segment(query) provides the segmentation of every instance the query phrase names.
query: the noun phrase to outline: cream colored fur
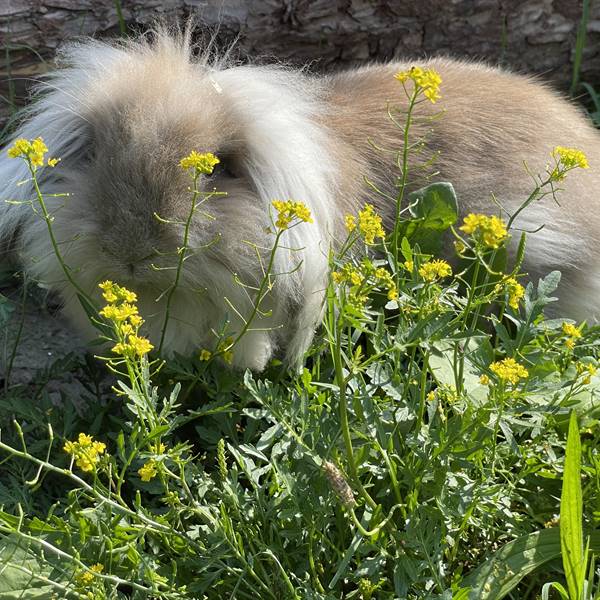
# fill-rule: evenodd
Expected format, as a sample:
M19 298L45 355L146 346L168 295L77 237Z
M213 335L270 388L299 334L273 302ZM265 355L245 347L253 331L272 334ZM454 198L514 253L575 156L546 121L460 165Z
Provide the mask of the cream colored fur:
M160 33L153 43L140 40L118 46L95 41L72 45L60 58L61 67L40 86L39 99L30 107L16 137L43 137L52 155L63 158L58 168L44 170L42 187L48 194L68 192L69 197L49 199L54 213L54 228L64 255L81 287L97 296L97 283L108 278L137 291L149 336L159 340L164 308L164 292L172 282L175 255L181 242L182 226L157 220L154 215L181 223L190 207L189 177L177 164L190 150L211 151L224 158L231 169L201 182L204 188L227 192L227 196L211 198L194 219L191 234L192 255L186 261L181 284L176 293L166 340L168 350L186 353L215 346L215 333L228 318L232 334L243 326L235 311L247 317L252 309L252 294L235 280L256 286L274 234L268 232L272 199L292 199L304 201L314 214L314 224L301 224L290 231L276 257L274 286L262 314L234 352L236 366L260 370L277 353L298 365L320 319L330 243L340 234L343 215L371 201L392 221L393 207L364 186L365 176L393 195L393 154L373 151L369 141L392 151L401 147L401 135L386 116L388 102L400 107L406 100L393 74L412 62L373 66L322 78L279 67L237 66L211 59L207 52L194 59L188 37ZM543 170L555 145L576 146L587 153L592 167L588 172L572 172L565 183L561 207L549 200L531 207L517 223L526 229L546 228L530 237L527 268L533 277L557 268L564 272L561 309L579 318L594 317L600 284L597 269L600 229L596 196L600 183L600 136L574 107L539 82L482 65L434 58L425 63L442 74L442 100L434 107L421 104L421 111L445 110L431 130L414 131L428 138L428 153L438 152L436 180L449 180L456 186L462 211L496 212L491 192L511 211L529 194L532 182L522 166L525 160L533 173ZM11 243L25 269L63 297L65 313L84 330L90 330L86 318L53 253L43 220L26 204L1 203L0 208L0 241ZM21 161L8 159L4 151L0 160L1 198L19 200L32 198L30 185L17 185L28 176Z

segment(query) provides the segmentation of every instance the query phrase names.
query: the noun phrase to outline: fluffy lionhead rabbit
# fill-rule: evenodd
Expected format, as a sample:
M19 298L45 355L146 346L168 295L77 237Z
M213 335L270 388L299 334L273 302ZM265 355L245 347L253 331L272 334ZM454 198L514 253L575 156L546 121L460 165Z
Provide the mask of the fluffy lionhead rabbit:
M401 107L407 100L394 74L413 65L408 62L376 65L322 77L280 67L237 66L203 56L193 57L188 36L159 33L154 40L114 44L91 41L73 45L60 56L61 68L49 76L15 137L42 137L53 155L63 159L56 169L41 169L41 185L53 206L53 228L63 254L81 287L94 296L99 282L109 278L136 291L151 340L160 337L166 291L173 282L173 268L190 204L190 177L178 164L192 150L215 153L221 161L212 176L201 178L200 187L227 193L209 200L195 216L190 229L190 253L173 299L165 347L183 353L215 345L215 331L228 315L233 333L252 309L252 295L238 281L254 286L262 279L261 248L270 247L271 202L275 199L301 200L310 208L314 221L291 228L275 259L274 272L290 274L278 277L258 320L235 349L234 364L259 370L276 353L295 363L301 358L320 319L328 266L328 249L333 239L343 239L343 217L371 201L391 223L393 207L364 184L365 176L393 197L393 154L375 151L369 142L394 151L402 146L401 133L388 117L388 103ZM418 110L444 113L413 135L427 137L427 153L440 153L435 163L438 179L454 183L462 212L498 213L490 194L495 193L507 209L519 207L533 187L522 163L526 161L531 173L543 172L556 145L578 147L589 156L592 169L573 172L564 182L561 207L548 198L524 211L516 224L527 231L546 226L530 238L525 269L533 277L557 268L563 272L561 310L575 317L592 318L600 289L598 274L600 215L596 202L600 173L593 160L600 155L600 136L574 107L537 81L482 65L435 58L420 65L436 69L443 78L442 98L434 107L424 102ZM15 252L26 270L62 297L66 314L83 329L88 321L55 256L43 220L26 204L1 202L0 207L0 241ZM0 175L2 199L31 199L25 164L1 154ZM68 192L68 197L49 196Z

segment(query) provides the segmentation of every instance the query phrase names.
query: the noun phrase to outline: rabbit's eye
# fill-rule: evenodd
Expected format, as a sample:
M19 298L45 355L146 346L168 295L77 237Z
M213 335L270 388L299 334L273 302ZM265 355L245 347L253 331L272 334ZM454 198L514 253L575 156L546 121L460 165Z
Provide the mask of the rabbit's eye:
M234 160L230 157L225 156L225 157L217 155L220 161L215 167L211 175L207 176L209 178L239 178L239 169Z

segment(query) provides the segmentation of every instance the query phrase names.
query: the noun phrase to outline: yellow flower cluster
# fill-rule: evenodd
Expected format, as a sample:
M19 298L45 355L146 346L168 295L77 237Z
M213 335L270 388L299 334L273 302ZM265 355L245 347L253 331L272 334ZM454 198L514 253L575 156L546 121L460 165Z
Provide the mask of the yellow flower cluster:
M99 563L91 566L89 571L79 571L75 576L77 584L81 587L86 587L92 584L95 578L95 574L100 574L104 570L104 566Z
M391 273L384 268L377 268L375 272L375 277L379 285L387 289L387 296L388 300L396 300L398 297L398 292L396 284L392 277Z
M349 303L357 308L363 308L368 299L368 286L381 287L387 290L387 299L394 300L398 298L398 292L396 284L390 272L386 269L382 267L376 268L368 258L364 258L358 268L351 263L347 263L342 266L340 270L332 273L332 277L335 283L348 285L351 289L348 297Z
M111 303L115 303L120 301L130 303L137 302L137 295L131 291L110 281L106 281L98 285L103 292L102 295L105 301Z
M345 226L347 230L349 233L353 232L356 228L356 219L354 215L348 214L345 217Z
M153 347L149 340L138 335L139 329L144 321L138 313L138 307L132 303L138 301L135 293L110 281L106 281L98 285L103 291L102 296L109 303L100 311L100 315L113 322L119 340L111 350L116 354L132 357L140 357L148 353Z
M529 374L526 368L512 358L506 358L501 361L493 362L489 367L492 372L494 372L501 381L505 381L514 384L518 383L522 379L527 378Z
M464 223L459 229L469 235L473 235L476 240L480 242L485 246L489 248L497 249L506 238L508 234L505 223L498 217L471 213L464 218Z
M565 335L575 338L579 338L581 337L581 333L579 329L574 325L570 323L564 322L562 325L562 330Z
M364 239L367 244L374 244L376 239L385 239L385 232L383 228L381 217L376 212L373 206L367 203L363 210L359 211L358 216L358 227Z
M148 482L154 478L157 474L157 464L155 460L151 459L145 463L138 471L138 473L142 481Z
M180 160L179 164L181 168L186 170L192 168L198 173L205 174L212 174L215 166L220 163L220 160L213 154L209 152L207 153L199 153L195 151L191 151L189 155Z
M519 305L519 301L524 297L525 291L524 287L513 277L509 277L504 283L506 292L508 296L508 305L513 309L517 310Z
M291 200L284 201L280 200L273 200L272 204L278 213L275 224L277 228L283 230L288 228L294 219L298 222L305 222L312 223L313 221L309 208L304 203Z
M597 367L590 363L577 363L576 368L578 376L584 375L582 383L588 385L591 381L591 377L595 375L597 371Z
M14 145L8 149L7 153L10 158L15 158L22 157L29 161L33 166L40 167L44 165L44 156L49 151L42 138L39 137L31 141L23 138L15 140ZM47 161L46 165L53 167L58 163L59 159L52 158Z
M568 336L565 342L565 347L569 350L573 350L575 346L577 339L581 337L581 331L574 325L570 323L564 322L562 325L562 331L564 335Z
M350 263L346 263L341 268L341 270L332 272L332 278L336 284L347 283L356 286L361 285L366 278L361 269L358 269Z
M433 103L441 98L439 91L442 80L439 74L434 69L423 69L419 67L412 67L410 70L397 72L394 77L403 84L410 79L414 82L416 92L422 91L425 97Z
M220 355L226 363L231 364L234 356L232 346L234 342L234 337L229 337L222 340L219 344L214 354ZM199 355L199 361L208 361L213 357L213 353L207 349L201 349Z
M418 273L425 281L432 282L438 279L450 276L452 275L452 267L445 261L437 258L436 260L428 261L422 264L419 268Z
M75 459L75 463L82 471L87 472L93 471L97 462L100 460L100 455L104 453L106 449L106 445L102 442L94 441L92 436L80 432L77 441L67 441L62 449L69 454Z
M552 154L556 160L560 162L565 169L571 169L576 168L589 169L589 164L586 155L581 150L559 146L554 148Z
M220 352L223 359L226 363L231 364L233 360L233 351L232 346L234 342L233 337L228 337L221 341L217 349L218 352Z

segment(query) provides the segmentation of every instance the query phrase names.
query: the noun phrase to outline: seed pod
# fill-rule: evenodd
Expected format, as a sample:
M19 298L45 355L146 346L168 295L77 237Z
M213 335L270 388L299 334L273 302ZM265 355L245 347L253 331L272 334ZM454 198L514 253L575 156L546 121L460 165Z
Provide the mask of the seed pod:
M333 490L342 502L345 507L350 508L356 505L353 491L340 470L331 461L325 461L323 464L323 470Z

